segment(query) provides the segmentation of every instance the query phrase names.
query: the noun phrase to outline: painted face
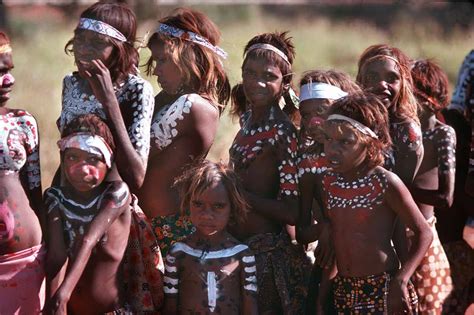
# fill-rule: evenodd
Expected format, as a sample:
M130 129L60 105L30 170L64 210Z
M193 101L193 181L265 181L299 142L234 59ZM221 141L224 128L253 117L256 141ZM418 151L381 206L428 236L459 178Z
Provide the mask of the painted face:
M300 103L299 112L300 110L302 128L304 129L306 135L318 142L323 143L324 139L324 134L323 130L322 125L327 117L326 112L327 110L333 102L333 100L325 99L309 99Z
M150 44L151 56L155 64L154 66L153 75L157 76L157 80L159 84L162 88L167 94L173 95L178 93L182 87L183 79L181 73L179 69L174 63L172 59L171 53L167 51L166 46L161 42L155 41Z
M98 59L102 61L104 65L109 66L111 62L110 58L113 52L114 46L110 43L103 39L103 35L97 33L89 30L79 30L75 35L73 41L73 51L77 68L80 76L85 78L85 71L94 72L93 68L92 61Z
M15 80L11 72L14 66L13 67L12 53L2 53L0 56L0 106L3 106L10 98L10 93L14 84Z
M101 184L107 173L107 166L102 156L94 154L75 148L69 148L65 150L63 163L66 177L68 181L77 191L81 191L83 192L91 190Z
M242 68L242 75L244 91L247 99L253 107L270 106L278 102L283 90L283 86L282 82L283 77L280 68L274 64L274 63L263 58L248 58L245 62Z
M363 67L361 71L362 82L362 86L366 89L377 95L380 98L387 108L391 107L397 99L401 86L401 76L395 61L385 58L381 58L370 62Z
M329 162L330 167L336 172L341 173L347 173L356 172L358 167L365 161L367 153L366 145L360 141L352 128L346 123L325 122L324 127L325 134L324 149L325 153Z
M231 211L231 207L229 197L226 188L222 183L218 182L219 183L214 183L200 194L192 197L190 205L190 217L198 232L204 235L210 236L224 230L228 223Z

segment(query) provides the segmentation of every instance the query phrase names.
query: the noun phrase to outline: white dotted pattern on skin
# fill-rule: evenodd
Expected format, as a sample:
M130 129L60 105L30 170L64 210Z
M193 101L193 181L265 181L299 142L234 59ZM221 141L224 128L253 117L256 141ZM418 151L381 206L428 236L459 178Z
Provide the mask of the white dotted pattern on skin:
M431 130L425 131L423 133L423 139L427 139L432 141L435 139L437 139L435 146L437 150L438 166L438 173L442 174L446 174L455 171L455 162L456 164L455 156L456 138L454 129L450 126L444 125L435 128Z

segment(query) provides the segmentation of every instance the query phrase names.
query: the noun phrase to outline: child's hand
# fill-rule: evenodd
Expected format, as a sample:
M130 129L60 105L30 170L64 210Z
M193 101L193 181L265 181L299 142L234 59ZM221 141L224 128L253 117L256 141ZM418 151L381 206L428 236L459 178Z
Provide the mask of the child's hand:
M409 301L410 301L408 290L406 284L394 278L391 282L389 287L388 296L388 314L413 314L411 308Z
M44 314L65 315L67 315L67 306L70 296L71 295L66 293L60 288L55 294L51 300L48 303L45 308Z
M317 224L322 224L322 228L320 236L318 240L318 245L314 253L315 257L315 263L322 268L330 268L334 264L335 258L335 254L331 234L331 230L330 223L325 223L321 222Z
M116 98L112 81L109 70L100 59L96 59L91 61L88 65L88 70L85 71L87 80L89 83L95 96L99 102L103 105L105 110L108 111L108 107L110 104L109 100Z

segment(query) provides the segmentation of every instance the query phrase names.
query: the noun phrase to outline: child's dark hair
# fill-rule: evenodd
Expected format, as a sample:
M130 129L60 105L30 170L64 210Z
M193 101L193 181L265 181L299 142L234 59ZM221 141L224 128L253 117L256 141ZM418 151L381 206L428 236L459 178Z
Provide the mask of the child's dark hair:
M181 197L181 211L185 211L186 209L190 209L190 205L194 196L201 194L205 190L209 188L213 183L219 182L223 184L226 190L230 200L231 212L229 222L230 225L244 222L246 219L249 206L245 200L243 191L241 187L239 178L231 168L221 162L215 163L207 160L203 160L196 164L190 167L175 181L175 185L179 188Z
M363 88L364 77L362 76L364 68L373 61L382 59L385 56L389 58L393 58L400 73L400 79L401 85L399 93L397 97L394 101L392 114L398 118L403 120L407 118L419 123L417 112L418 106L417 102L413 93L413 85L411 73L411 60L404 52L397 48L384 44L369 46L362 54L358 62L358 72L356 80Z
M7 34L1 31L0 32L0 45L10 44L10 40Z
M285 102L284 112L288 114L293 121L298 112L296 103L295 105L289 93L293 76L292 67L295 55L295 48L292 42L292 37L288 36L288 31L283 32L265 33L253 37L247 44L244 49L244 60L242 66L243 67L248 59L253 58L264 58L264 59L274 63L280 70L283 76L282 85L283 83L283 95ZM247 101L241 82L233 87L232 92L232 103L231 114L239 118L247 109ZM255 44L269 44L275 47L284 53L288 59L288 62L271 50L259 48L253 49L248 53L248 49Z
M388 112L386 108L376 95L369 93L359 92L351 94L336 101L328 110L328 116L334 114L344 115L357 121L374 131L378 138L376 139L362 133L353 127L353 129L360 140L366 144L367 152L367 161L370 168L383 164L385 153L392 144L389 132ZM334 120L330 120L325 123L344 123L344 121Z
M448 84L448 79L446 73L442 70L440 66L433 61L428 59L423 60L418 60L414 62L413 67L411 71L413 79L414 93L419 102L420 105L427 106L431 112L436 113L447 107L449 103Z
M128 5L115 1L108 0L97 2L81 13L80 18L88 18L104 22L114 27L124 35L127 41L123 42L109 36L98 33L95 34L104 41L113 45L114 47L110 60L112 61L108 68L111 74L112 81L115 82L120 79L124 78L129 74L136 74L139 58L138 51L134 46L136 39L136 34L137 28L135 15ZM74 38L73 38L65 45L65 52L72 55ZM74 32L75 36L79 33L87 30L80 29L76 28Z
M355 93L361 91L360 87L351 79L349 75L343 72L336 70L330 69L332 70L311 70L303 73L302 77L300 80L300 87L305 84L310 84L316 82L325 83L339 88L343 91L349 94Z
M85 114L77 117L67 124L62 133L61 137L66 137L71 134L81 132L85 132L102 137L109 146L114 153L115 151L115 143L111 132L107 124L98 116L94 114Z
M155 32L150 38L146 47L150 48L153 43L160 43L165 45L165 49L171 54L172 61L179 70L184 79L183 86L199 94L206 96L217 102L221 112L228 101L230 97L230 84L219 56L211 50L193 42L159 33ZM170 15L158 21L160 24L164 24L197 34L201 36L215 46L219 45L220 37L220 32L215 24L203 13L187 8L178 8ZM150 75L153 70L153 60L151 57L147 63L147 74Z

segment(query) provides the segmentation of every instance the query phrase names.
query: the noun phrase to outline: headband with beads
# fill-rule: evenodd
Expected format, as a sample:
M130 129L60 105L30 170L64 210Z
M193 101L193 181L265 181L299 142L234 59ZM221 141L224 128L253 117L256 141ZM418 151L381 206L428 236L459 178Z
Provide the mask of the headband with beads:
M368 127L361 123L349 117L343 115L337 114L332 114L326 119L327 121L336 120L341 120L347 122L355 128L362 133L371 137L375 139L378 139L378 137L374 131Z
M101 21L88 18L80 18L79 23L77 27L79 29L83 29L93 31L116 39L123 42L127 42L127 38L118 30L112 26L106 23Z
M171 26L166 24L160 23L154 33L159 33L195 43L209 49L222 58L225 59L227 58L227 53L221 48L212 44L206 39L200 35L190 31L183 30L179 28Z

